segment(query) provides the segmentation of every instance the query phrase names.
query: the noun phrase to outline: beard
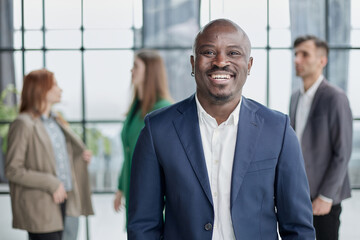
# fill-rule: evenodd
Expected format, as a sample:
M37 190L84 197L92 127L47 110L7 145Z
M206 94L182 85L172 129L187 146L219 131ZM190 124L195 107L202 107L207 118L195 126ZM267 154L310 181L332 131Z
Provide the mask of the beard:
M230 92L231 93L225 94L226 93L220 94L215 94L210 91L208 92L210 97L211 97L213 103L216 104L220 105L224 103L228 102L232 99L234 94Z

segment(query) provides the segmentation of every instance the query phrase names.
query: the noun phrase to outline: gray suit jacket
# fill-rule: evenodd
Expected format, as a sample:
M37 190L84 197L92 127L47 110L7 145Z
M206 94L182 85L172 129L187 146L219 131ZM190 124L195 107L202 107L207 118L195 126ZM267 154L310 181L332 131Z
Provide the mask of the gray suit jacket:
M333 199L334 205L351 196L351 191L348 174L348 163L350 159L352 148L352 134L353 130L352 125L352 114L346 94L340 89L328 83L328 80L323 80L315 94L304 130L302 137L301 145L310 188L311 199L314 199L320 195ZM291 125L295 130L296 110L300 94L300 89L291 95L290 112Z

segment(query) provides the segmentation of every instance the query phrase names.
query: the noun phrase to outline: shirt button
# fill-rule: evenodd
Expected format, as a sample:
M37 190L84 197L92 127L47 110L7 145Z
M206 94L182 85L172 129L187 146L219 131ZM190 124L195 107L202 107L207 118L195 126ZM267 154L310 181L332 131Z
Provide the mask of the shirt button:
M216 196L217 198L217 192L216 192L213 194L215 198Z
M206 223L204 227L206 231L208 231L212 230L212 224L211 223L207 223L207 225Z
M214 163L217 164L220 162L217 160L215 160Z

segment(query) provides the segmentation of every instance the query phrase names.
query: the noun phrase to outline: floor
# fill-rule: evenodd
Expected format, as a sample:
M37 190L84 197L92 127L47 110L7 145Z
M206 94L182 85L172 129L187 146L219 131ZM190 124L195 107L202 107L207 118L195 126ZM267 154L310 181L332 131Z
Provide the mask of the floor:
M112 240L126 240L127 238L124 228L125 220L124 212L116 213L112 208L113 195L109 194L103 194L99 195L93 195L93 202L96 215L92 216L88 218L89 228L89 235L91 240L103 239ZM353 198L343 201L343 211L341 217L340 240L360 240L360 189L352 192ZM11 229L11 216L10 199L8 195L0 195L0 210L1 214L0 221L0 240L27 240L27 235L24 231L18 230ZM83 216L80 220L79 233L78 240L86 240L86 221Z

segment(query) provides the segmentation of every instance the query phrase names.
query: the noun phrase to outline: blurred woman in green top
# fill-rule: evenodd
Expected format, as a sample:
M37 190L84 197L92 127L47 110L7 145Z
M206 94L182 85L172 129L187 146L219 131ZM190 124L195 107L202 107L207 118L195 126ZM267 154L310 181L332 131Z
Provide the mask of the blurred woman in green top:
M126 218L127 220L128 214L127 208L129 201L129 190L131 166L131 162L135 146L140 132L144 125L144 118L146 114L157 109L170 105L172 100L169 93L165 67L164 63L160 55L155 50L141 50L135 54L133 69L131 71L132 77L133 92L134 98L127 114L123 127L121 135L124 151L124 160L118 183L118 190L115 195L114 204L115 211L119 211L122 203L122 198L125 197Z

